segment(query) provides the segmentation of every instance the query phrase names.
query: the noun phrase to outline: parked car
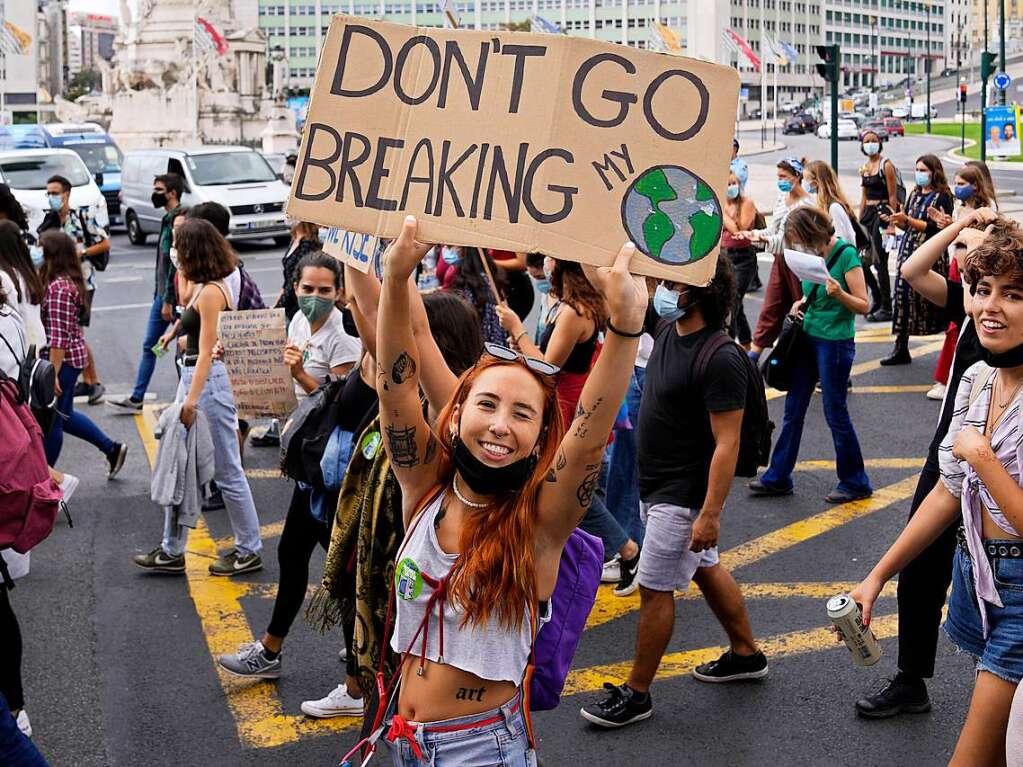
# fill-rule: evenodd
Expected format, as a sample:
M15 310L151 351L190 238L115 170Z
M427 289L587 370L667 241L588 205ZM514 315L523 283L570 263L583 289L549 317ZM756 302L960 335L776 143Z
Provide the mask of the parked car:
M819 125L812 115L805 113L798 113L787 118L783 126L783 134L797 134L814 133Z
M914 103L911 108L911 119L925 119L927 112L927 108L925 103ZM931 118L937 118L937 111L936 107L932 106L930 112Z
M888 132L889 136L905 136L905 129L902 120L895 117L888 117L883 120L885 128Z
M185 193L180 202L187 207L212 200L228 207L231 213L229 239L240 240L272 238L277 244L284 245L291 241L283 210L289 192L263 156L250 148L237 146L207 146L193 149L156 149L132 150L126 153L122 173L122 204L130 241L136 245L144 244L148 235L159 231L164 210L154 208L150 199L155 176L171 172L181 175L185 181Z
M886 128L883 120L871 120L864 123L859 132L859 137L861 141L864 134L868 132L876 133L882 142L889 140L889 134Z
M89 169L81 157L71 149L53 148L0 151L0 181L7 184L25 212L31 233L35 232L49 209L46 197L47 180L54 175L65 176L72 185L70 206L83 210L93 210L97 223L104 227L109 227L109 218L106 200Z
M909 112L908 108L904 107L894 107L892 110L892 117L902 120L906 120L909 116Z
M882 119L884 119L892 117L892 108L888 107L879 108L877 116Z
M856 140L859 138L859 131L854 121L847 119L839 119L837 125L837 136L839 140L845 139ZM825 139L831 139L831 124L826 122L821 124L817 131L817 137Z

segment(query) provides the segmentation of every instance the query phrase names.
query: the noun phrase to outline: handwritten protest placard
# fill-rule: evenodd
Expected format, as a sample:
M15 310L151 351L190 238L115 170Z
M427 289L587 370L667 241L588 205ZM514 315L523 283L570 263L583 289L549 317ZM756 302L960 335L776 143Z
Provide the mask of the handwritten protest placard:
M374 256L377 250L378 240L375 236L336 228L330 228L323 242L323 251L345 264L349 265L367 275L374 264Z
M283 309L255 310L223 312L219 315L218 334L225 351L224 357L238 414L247 418L275 417L282 418L290 414L297 405L292 376L283 359L283 350L286 344L285 313Z
M727 179L739 86L737 71L728 67L583 38L521 33L419 28L339 15L333 19L321 53L287 211L294 218L388 238L396 237L406 214L417 215L421 241L539 252L583 263L609 264L622 243L632 239L640 251L632 266L640 273L702 285L712 277L723 223L720 201Z

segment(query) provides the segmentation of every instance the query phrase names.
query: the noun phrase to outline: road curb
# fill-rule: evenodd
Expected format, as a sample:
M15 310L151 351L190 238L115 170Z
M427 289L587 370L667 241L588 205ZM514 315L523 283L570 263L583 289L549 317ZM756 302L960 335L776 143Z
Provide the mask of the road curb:
M1023 173L1023 163L1018 163L988 160L986 163L990 169L995 170ZM947 151L944 158L951 163L962 164L970 159L959 154L960 149L954 148ZM966 139L966 147L968 148L977 144L976 140ZM925 135L935 135L933 134L922 134Z
M771 145L765 145L765 147L749 151L744 151L740 150L738 157L749 157L781 151L785 149L787 145L783 142L776 142Z

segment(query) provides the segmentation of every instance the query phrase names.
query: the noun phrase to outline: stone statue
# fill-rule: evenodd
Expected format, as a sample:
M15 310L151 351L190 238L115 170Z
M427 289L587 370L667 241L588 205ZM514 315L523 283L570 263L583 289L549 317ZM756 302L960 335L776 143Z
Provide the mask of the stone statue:
M284 50L279 46L271 51L272 69L272 88L271 97L275 104L283 104L287 95L287 83L290 78L288 70L289 66Z

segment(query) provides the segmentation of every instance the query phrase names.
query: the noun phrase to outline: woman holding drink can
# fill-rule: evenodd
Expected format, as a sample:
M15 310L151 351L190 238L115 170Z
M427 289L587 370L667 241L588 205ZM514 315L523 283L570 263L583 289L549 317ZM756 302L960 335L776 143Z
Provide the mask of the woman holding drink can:
M1005 765L1005 733L1013 695L1023 674L1023 542L1023 490L1019 457L1023 441L1023 229L1013 226L999 226L969 255L964 274L973 294L973 313L984 358L964 372L956 397L953 418L938 453L941 481L929 494L892 547L850 596L863 607L863 623L869 626L873 605L885 583L910 563L958 517L961 522L945 631L956 647L976 658L978 672L969 711L950 765Z

